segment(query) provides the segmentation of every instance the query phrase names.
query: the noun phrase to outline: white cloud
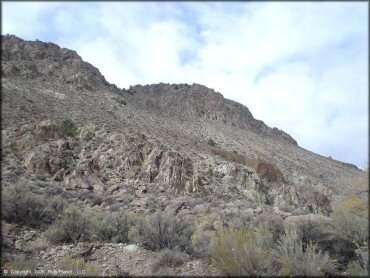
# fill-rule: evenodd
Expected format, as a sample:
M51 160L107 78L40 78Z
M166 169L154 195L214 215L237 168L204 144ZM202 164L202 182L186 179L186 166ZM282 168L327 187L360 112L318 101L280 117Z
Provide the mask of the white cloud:
M133 84L146 84L162 82L177 83L200 83L212 88L229 98L242 103L250 109L254 116L271 126L276 126L292 134L301 146L324 155L359 165L364 163L368 155L367 137L368 129L367 115L368 35L368 14L367 3L334 2L330 3L293 2L285 3L249 3L203 3L199 2L149 3L117 2L101 3L14 3L4 2L3 7L3 33L13 33L25 39L41 39L54 42L77 51L83 59L98 67L107 80L123 88Z

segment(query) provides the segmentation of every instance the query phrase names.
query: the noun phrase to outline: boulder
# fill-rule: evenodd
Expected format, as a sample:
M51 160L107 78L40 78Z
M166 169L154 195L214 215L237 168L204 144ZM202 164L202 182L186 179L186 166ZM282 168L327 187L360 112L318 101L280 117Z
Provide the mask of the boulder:
M42 175L46 175L50 174L49 161L49 154L40 150L36 150L29 153L25 160L24 165L27 169L29 171Z
M26 157L24 164L28 171L42 175L53 175L62 169L66 169L74 165L75 161L73 152L70 148L72 143L68 141L61 140L45 143L34 148Z

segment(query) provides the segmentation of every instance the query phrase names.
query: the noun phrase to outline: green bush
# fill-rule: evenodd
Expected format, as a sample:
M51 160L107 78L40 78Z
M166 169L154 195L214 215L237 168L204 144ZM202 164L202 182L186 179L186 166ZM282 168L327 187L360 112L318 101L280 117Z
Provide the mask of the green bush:
M348 266L348 272L350 276L364 276L368 277L369 273L369 259L368 242L365 242L363 246L359 247L356 251L357 257L358 255L359 260L354 262L350 262Z
M89 232L89 222L85 214L80 213L76 207L70 206L63 211L57 218L55 222L45 233L45 237L53 244L65 242L76 242L82 239L88 239L90 235Z
M284 234L285 230L283 224L283 219L281 216L274 214L266 212L263 212L263 213L257 216L253 221L255 226L260 226L265 228L272 233L274 243L275 242L280 238L280 236Z
M69 119L66 119L62 121L59 126L58 131L60 135L68 137L76 137L77 133L77 128L73 121Z
M98 240L105 241L121 243L125 243L129 242L128 234L131 228L135 225L137 221L137 217L135 215L125 212L114 212L112 213L103 213L97 214L92 218L91 223L91 233L96 236Z
M161 211L137 222L136 228L130 231L130 238L139 243L143 244L152 251L158 251L167 248L177 251L191 253L191 237L195 227L188 221L180 217L165 213Z
M333 231L338 233L345 238L361 246L368 241L369 234L368 213L368 204L364 201L357 197L353 197L343 202L342 207L336 207L331 215L333 219Z
M162 268L171 267L177 267L183 264L187 261L188 261L190 256L188 254L168 249L164 249L158 254L158 258L153 262L151 266L152 270L152 273L159 273Z
M274 251L273 252L276 259L281 265L279 275L288 276L321 276L335 274L337 265L335 261L325 251L325 253L318 249L318 247L310 241L304 249L304 244L295 230L288 230L285 236L282 236Z
M245 276L268 275L272 274L273 262L273 258L270 249L272 242L272 235L266 228L261 227L256 230L251 228L240 230L225 229L220 231L217 237L214 238L211 243L211 251L212 261L215 266L222 270L224 274L234 276Z
M192 255L199 258L208 258L211 256L211 252L210 245L212 239L215 235L215 231L213 230L197 230L193 233L192 238Z
M207 143L209 143L207 144L213 147L217 146L216 145L216 143L213 139L209 139Z
M19 184L5 187L2 193L2 205L3 203L2 212L2 216L4 220L11 223L15 223L32 227L40 227L40 225L45 224L50 225L57 215L49 208L47 200L33 193L24 185L17 185Z

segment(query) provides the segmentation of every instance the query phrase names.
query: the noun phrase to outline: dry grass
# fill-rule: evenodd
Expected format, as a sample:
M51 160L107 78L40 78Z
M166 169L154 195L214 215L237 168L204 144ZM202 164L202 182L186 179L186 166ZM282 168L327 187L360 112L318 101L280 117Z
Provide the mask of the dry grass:
M281 239L274 251L275 258L280 262L281 266L279 274L283 276L325 276L335 274L337 266L336 262L326 252L322 252L316 245L310 242L304 248L304 244L297 234L294 230L289 230Z
M271 275L273 263L273 259L270 247L272 243L272 234L267 229L261 228L255 231L250 228L243 230L221 230L218 236L213 239L211 243L212 263L221 270L224 274L232 276L252 276Z
M70 272L67 272L63 275L63 273L58 274L58 276L77 276L79 277L84 276L92 277L93 276L100 276L102 271L90 263L86 262L85 262L83 258L75 259L69 256L65 256L59 263L58 266L61 270L65 270Z
M251 167L256 170L256 171L261 177L265 179L269 182L275 182L279 184L284 183L284 178L283 174L280 169L276 166L274 164L263 161L259 159L248 159L245 164L250 167Z
M209 145L208 147L210 151L214 154L222 157L223 158L232 162L235 162L241 164L246 164L246 160L244 156L237 153L233 151L229 151L225 149L220 148L212 145Z

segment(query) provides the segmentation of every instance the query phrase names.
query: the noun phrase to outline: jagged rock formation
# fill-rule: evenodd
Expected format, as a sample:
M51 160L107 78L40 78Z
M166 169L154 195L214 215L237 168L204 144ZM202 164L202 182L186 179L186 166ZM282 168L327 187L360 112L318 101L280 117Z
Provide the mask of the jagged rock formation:
M351 192L351 179L362 173L357 167L317 155L300 147L290 135L276 128L271 128L253 117L247 107L223 97L220 93L199 84L168 84L138 85L122 90L107 82L96 68L82 60L75 51L68 50L51 43L24 41L14 36L2 36L2 180L4 188L15 183L25 184L39 195L61 195L66 200L82 208L90 207L94 210L129 210L143 215L161 210L180 215L200 217L205 214L214 216L211 234L224 225L232 225L231 220L240 217L253 218L265 212L290 223L296 214L302 220L307 213L329 214L332 204ZM76 124L76 133L72 136L66 135L60 127L66 118ZM226 217L231 223L224 223Z
M26 42L14 36L8 36L2 39L2 76L9 77L16 76L45 81L45 79L58 81L63 83L68 86L80 89L93 90L101 89L108 84L104 78L100 73L98 69L87 63L82 61L81 57L74 51L65 48L61 48L57 45L52 43L45 43L40 41L30 42Z
M297 145L297 142L288 134L276 128L272 129L265 125L262 121L254 119L247 107L233 101L225 99L221 94L202 85L196 84L191 85L185 84L161 84L147 85L144 86L140 85L132 86L123 92L136 96L133 100L137 106L144 110L170 118L175 118L181 121L188 117L196 119L199 121L214 121L221 124L236 126L242 129L244 129L266 136L266 135L278 140L284 140L293 144Z

